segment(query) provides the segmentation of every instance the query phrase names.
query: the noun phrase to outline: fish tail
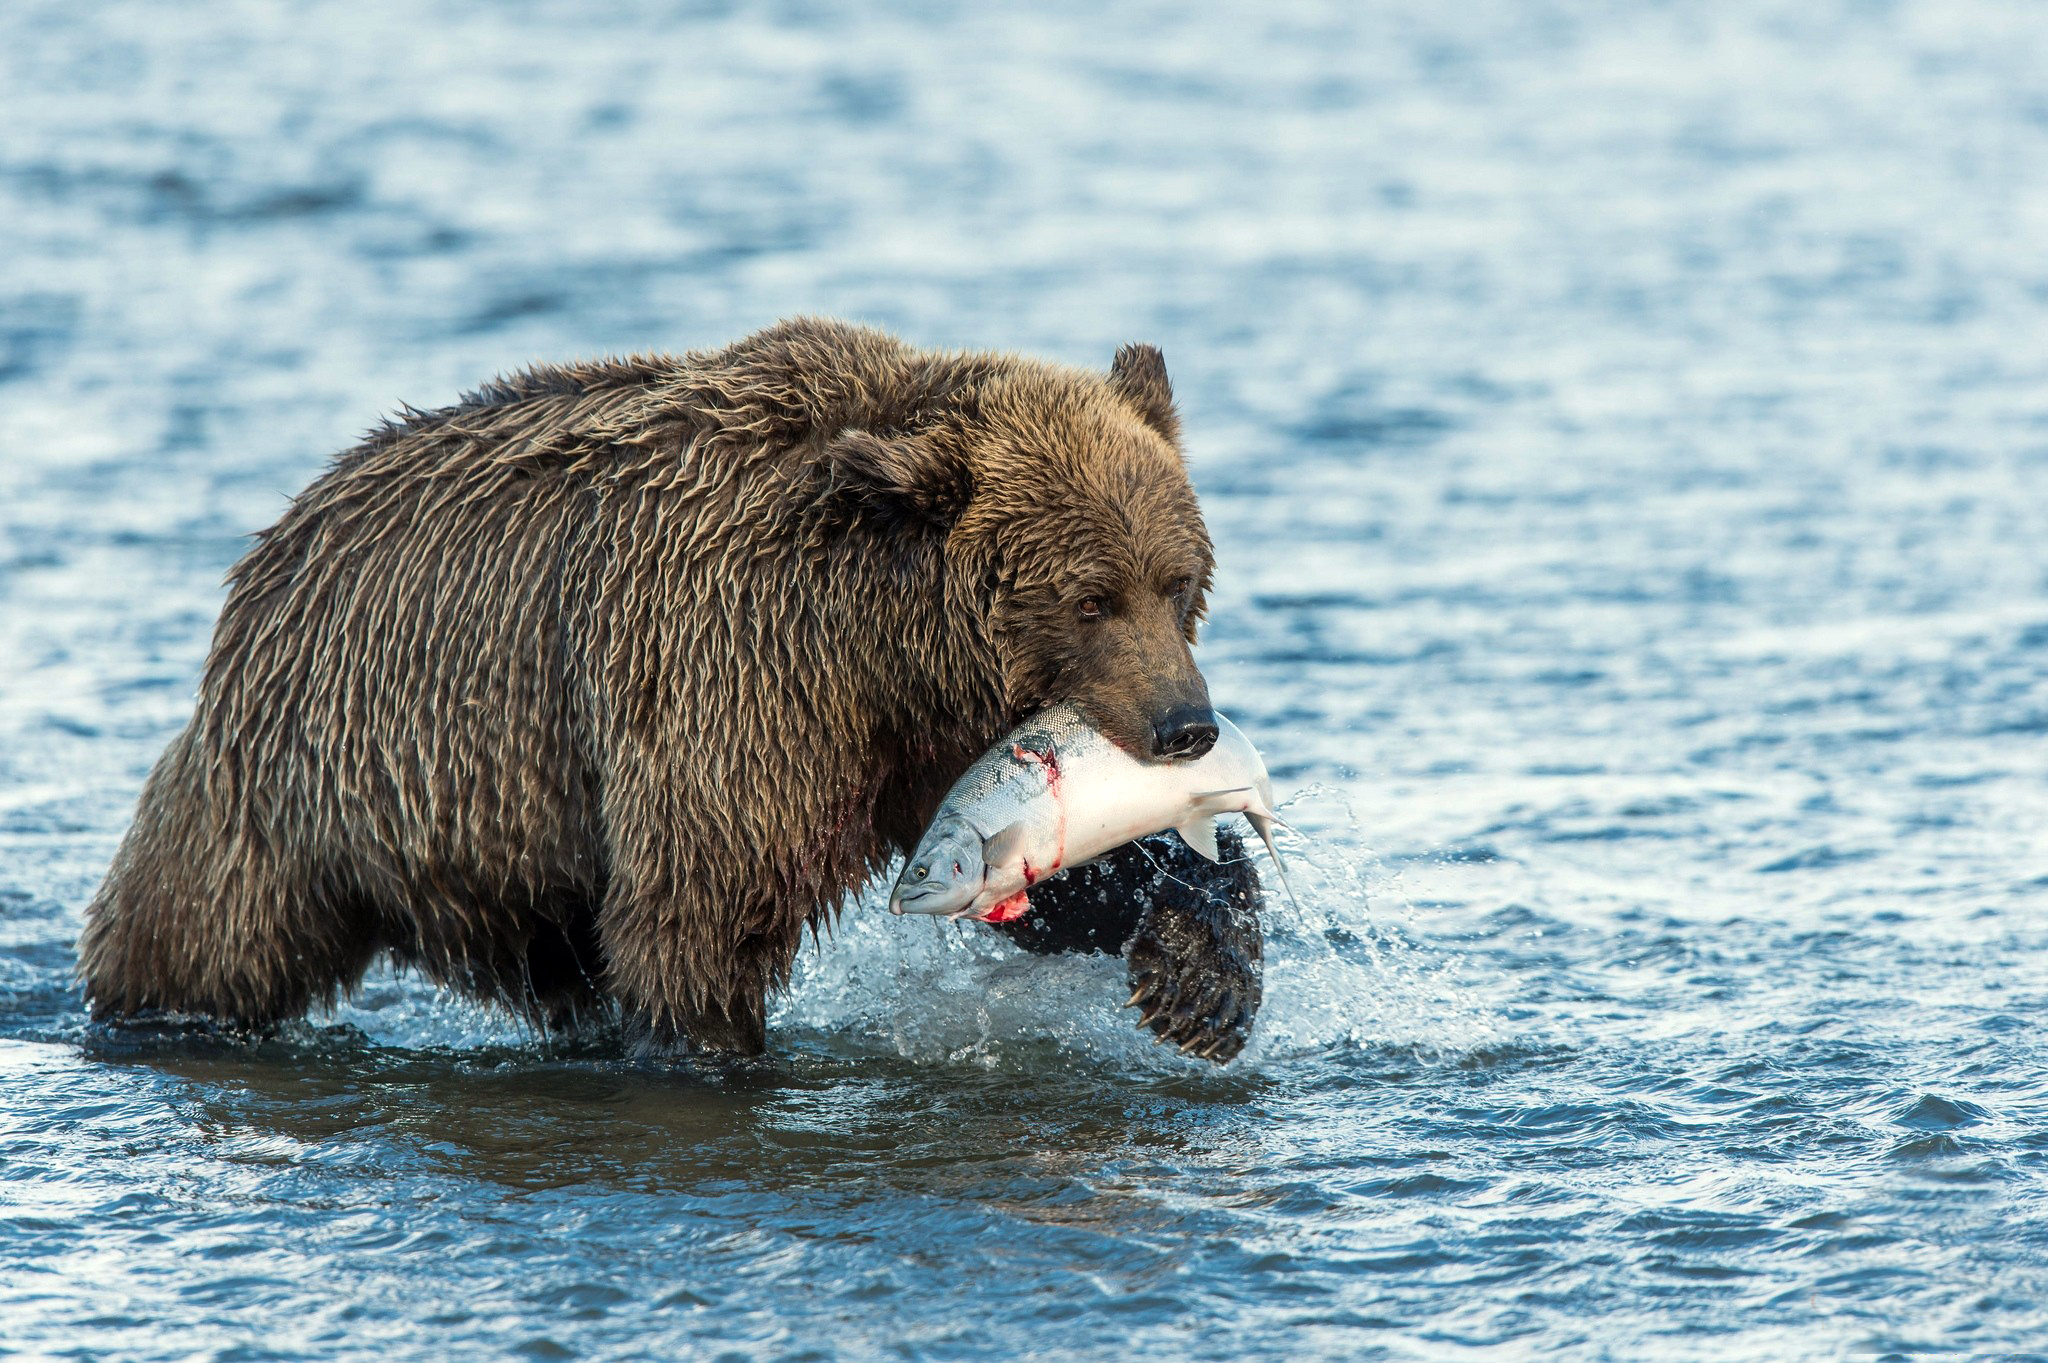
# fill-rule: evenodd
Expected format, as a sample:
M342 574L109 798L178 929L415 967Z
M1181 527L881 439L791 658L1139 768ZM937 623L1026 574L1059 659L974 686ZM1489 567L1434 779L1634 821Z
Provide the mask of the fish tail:
M1298 912L1301 908L1300 901L1293 891L1286 873L1285 864L1273 840L1272 831L1275 826L1292 829L1268 809L1245 810L1247 818L1264 843L1287 898Z

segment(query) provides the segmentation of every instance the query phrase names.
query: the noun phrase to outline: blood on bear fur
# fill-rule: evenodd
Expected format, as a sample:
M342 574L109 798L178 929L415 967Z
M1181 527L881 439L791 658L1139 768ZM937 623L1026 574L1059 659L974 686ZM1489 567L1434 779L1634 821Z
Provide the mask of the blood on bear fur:
M1212 568L1211 546L1180 453L1172 398L1157 350L1125 346L1106 375L1001 354L921 352L875 330L796 319L717 351L526 370L436 412L409 411L336 459L235 566L190 723L160 758L86 923L80 963L96 1018L162 1011L252 1025L286 1019L349 988L383 951L445 985L554 1025L616 1004L645 1049L761 1050L767 997L786 980L801 937L915 838L953 778L1001 732L1039 703L1070 698L1115 740L1143 754L1168 716L1208 713L1207 691L1190 652Z

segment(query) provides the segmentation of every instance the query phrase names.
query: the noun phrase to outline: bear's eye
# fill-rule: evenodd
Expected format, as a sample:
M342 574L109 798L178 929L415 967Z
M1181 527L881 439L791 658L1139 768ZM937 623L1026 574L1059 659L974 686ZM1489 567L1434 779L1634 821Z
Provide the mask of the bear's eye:
M1176 599L1186 597L1193 585L1191 577L1183 576L1169 583L1166 590L1168 596Z
M1082 620L1097 621L1106 617L1108 610L1105 600L1096 596L1089 596L1081 599L1077 604L1076 611Z

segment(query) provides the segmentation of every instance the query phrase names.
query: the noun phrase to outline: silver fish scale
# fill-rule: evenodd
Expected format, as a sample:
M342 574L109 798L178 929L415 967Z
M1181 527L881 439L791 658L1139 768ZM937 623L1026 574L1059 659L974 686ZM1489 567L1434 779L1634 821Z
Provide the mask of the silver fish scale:
M1012 746L1038 753L1078 751L1087 740L1103 741L1071 705L1059 705L1040 713L1013 741L1013 745L1001 745L985 753L960 779L939 812L957 811L963 813L982 804L1016 782L1027 765L1036 774L1038 786L1044 784L1043 768L1019 761ZM1018 793L1028 799L1035 795L1036 790Z

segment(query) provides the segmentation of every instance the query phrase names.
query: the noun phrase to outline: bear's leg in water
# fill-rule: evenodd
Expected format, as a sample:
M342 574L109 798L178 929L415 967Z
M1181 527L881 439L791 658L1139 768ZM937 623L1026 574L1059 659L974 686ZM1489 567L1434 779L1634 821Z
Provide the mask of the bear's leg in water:
M995 927L1025 949L1042 954L1066 952L1124 954L1142 1023L1161 1039L1222 1063L1241 1051L1261 1001L1262 931L1259 916L1261 881L1240 837L1230 829L1218 829L1219 862L1210 862L1171 833L1143 839L1042 883L1030 891L1030 913Z
M294 1017L350 988L366 969L377 949L372 912L356 897L336 889L305 852L304 842L268 824L245 804L250 784L227 777L240 768L207 747L196 726L189 726L167 749L145 786L139 809L87 914L78 956L93 1017L108 1022L156 1012L205 1017L229 1026L258 1027Z
M765 1051L765 1008L740 1006L730 1011L713 1008L688 1011L658 1022L645 1007L625 1004L621 1013L622 1035L627 1055L635 1061L657 1063L675 1061L694 1055L757 1056Z
M727 855L724 831L693 817L667 774L680 764L635 731L615 740L620 749L639 744L639 761L618 763L605 798L607 869L596 924L606 991L617 1003L627 1051L637 1060L658 1061L705 1053L757 1055L765 1050L766 996L793 959L803 914L761 896L745 860ZM706 828L702 838L680 837L677 829Z

